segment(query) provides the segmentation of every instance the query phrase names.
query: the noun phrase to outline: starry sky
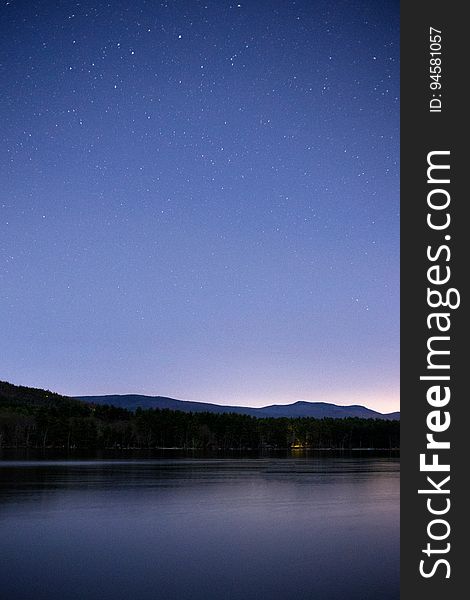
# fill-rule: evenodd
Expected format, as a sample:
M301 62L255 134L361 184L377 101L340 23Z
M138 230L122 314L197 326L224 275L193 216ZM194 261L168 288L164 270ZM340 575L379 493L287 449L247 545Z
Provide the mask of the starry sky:
M0 69L3 83L0 93L2 195L0 199L0 379L70 394L140 393L219 403L259 406L300 400L363 404L382 411L398 410L399 368L399 2L388 0L250 0L239 4L226 1L10 1L1 3Z

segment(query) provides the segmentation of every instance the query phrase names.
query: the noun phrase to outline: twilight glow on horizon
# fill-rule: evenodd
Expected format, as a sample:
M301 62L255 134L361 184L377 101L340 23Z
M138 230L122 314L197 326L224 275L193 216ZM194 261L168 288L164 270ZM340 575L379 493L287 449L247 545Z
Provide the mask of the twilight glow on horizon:
M77 2L6 2L1 8L1 68L3 79L0 114L4 135L0 165L4 191L0 200L0 274L1 380L76 395L140 393L213 403L258 406L302 400L364 405L386 413L399 409L399 1L271 1L85 1Z

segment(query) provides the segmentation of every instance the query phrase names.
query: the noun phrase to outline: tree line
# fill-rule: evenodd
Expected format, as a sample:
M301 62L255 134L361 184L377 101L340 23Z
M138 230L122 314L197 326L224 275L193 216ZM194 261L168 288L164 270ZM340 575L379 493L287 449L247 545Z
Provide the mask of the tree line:
M0 381L0 447L32 448L129 449L172 448L211 450L278 448L325 448L340 449L363 448L399 448L399 421L352 418L335 419L331 418L263 418L231 413L189 413L164 409L138 409L134 412L112 406L91 404L64 397L49 391L24 388Z

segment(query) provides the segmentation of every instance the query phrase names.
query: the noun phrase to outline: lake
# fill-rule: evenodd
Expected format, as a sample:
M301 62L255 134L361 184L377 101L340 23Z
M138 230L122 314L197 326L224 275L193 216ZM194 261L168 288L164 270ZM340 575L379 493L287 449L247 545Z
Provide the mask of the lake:
M119 458L82 459L0 460L0 591L4 600L288 600L399 600L399 460L397 456L373 456L367 453L340 455L316 452L267 456L200 457L167 452L155 455L118 454Z

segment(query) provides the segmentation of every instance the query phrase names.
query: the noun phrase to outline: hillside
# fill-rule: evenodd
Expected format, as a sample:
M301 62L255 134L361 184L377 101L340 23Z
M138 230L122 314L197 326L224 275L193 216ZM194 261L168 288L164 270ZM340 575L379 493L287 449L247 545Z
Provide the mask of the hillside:
M271 405L260 408L220 405L200 402L184 401L166 397L138 395L121 395L85 396L75 398L89 403L102 405L106 404L134 411L138 408L147 409L164 409L177 410L185 412L207 412L220 414L227 413L243 414L260 418L275 417L297 418L301 417L324 418L346 418L351 417L371 419L381 419L392 420L401 418L399 412L384 414L359 405L342 406L323 402L313 402L299 401L291 404L281 405Z
M27 406L34 407L51 407L62 408L72 406L78 407L82 404L78 400L60 395L49 390L19 386L4 381L0 381L0 406L23 407Z

